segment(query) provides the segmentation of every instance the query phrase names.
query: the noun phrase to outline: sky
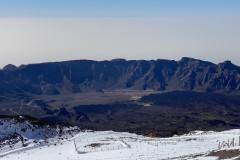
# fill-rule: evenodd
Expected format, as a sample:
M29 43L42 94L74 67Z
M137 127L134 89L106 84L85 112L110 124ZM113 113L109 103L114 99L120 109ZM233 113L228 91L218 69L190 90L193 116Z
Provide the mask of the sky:
M116 58L135 59L169 59L178 60L182 57L191 57L218 63L226 60L230 60L235 64L240 65L240 0L113 0L5 0L0 0L0 68L10 63L18 66L23 64L82 59L103 60L108 60Z

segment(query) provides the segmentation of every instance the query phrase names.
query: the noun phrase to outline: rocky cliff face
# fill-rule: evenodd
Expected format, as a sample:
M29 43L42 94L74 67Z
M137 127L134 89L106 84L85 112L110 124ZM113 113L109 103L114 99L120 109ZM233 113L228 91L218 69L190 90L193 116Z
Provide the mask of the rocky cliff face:
M240 67L237 66L228 61L219 64L215 64L208 62L184 57L180 61L166 60L158 60L154 61L136 60L127 61L123 59L118 59L110 61L97 61L83 60L60 62L51 63L33 64L22 66L12 70L0 70L0 94L13 94L20 93L43 94L48 95L66 93L90 92L88 91L102 92L105 90L132 89L137 90L145 90L149 89L161 91L167 91L180 90L210 92L239 93L240 91Z

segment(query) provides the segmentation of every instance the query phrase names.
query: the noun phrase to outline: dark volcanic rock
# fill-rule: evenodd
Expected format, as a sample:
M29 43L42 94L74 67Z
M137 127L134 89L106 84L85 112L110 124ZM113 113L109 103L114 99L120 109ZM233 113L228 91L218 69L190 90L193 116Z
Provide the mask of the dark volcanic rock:
M66 116L72 114L66 110L67 109L63 107L61 108L60 109L58 115L59 116Z
M7 70L12 71L18 68L14 65L10 64L9 64L7 65L3 68L3 70Z
M76 116L75 120L79 122L87 121L90 122L90 121L87 115L81 112L76 112L75 118Z
M25 65L13 70L14 67L6 67L9 69L1 70L0 73L0 94L10 93L8 94L25 93L51 95L65 93L75 93L92 91L124 89L142 90L153 89L151 90L166 91L180 90L191 91L233 93L239 93L240 89L240 68L229 61L226 61L217 65L212 63L185 57L179 61L167 60L153 60L149 61L141 60L133 60L127 61L123 59L116 59L109 61L99 61L83 60L60 62Z

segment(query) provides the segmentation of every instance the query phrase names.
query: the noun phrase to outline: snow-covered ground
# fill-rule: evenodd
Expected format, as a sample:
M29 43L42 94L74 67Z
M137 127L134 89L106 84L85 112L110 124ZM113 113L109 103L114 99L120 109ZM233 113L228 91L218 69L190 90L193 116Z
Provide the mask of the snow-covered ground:
M33 142L35 135L29 138L25 137L29 144L24 147L20 143L11 148L7 147L1 147L0 158L2 160L15 160L19 159L24 160L50 160L54 159L59 160L93 160L97 159L118 160L143 160L147 159L151 160L168 159L205 159L214 160L219 158L218 155L222 152L224 158L233 159L240 158L240 154L238 154L240 148L239 143L240 129L237 129L220 132L216 132L208 131L210 132L196 131L185 135L166 138L151 138L129 133L124 133L109 131L101 131L97 132L89 131L79 131L75 134L71 134L63 133L67 136L61 135L61 139L59 135L56 135L46 139L43 137L38 139L38 143L42 140L43 143L37 144ZM230 146L227 146L228 140ZM232 143L234 137L234 145ZM234 150L234 154L230 152ZM218 148L220 143L220 149Z

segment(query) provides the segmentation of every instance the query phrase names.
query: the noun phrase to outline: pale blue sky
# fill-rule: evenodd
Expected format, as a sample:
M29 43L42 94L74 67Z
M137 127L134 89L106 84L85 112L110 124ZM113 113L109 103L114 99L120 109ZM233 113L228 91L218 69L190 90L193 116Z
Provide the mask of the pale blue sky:
M206 16L240 16L240 0L0 0L0 16L5 17L183 17Z
M179 17L212 16L240 16L240 0L0 0L0 16L5 17Z
M161 58L178 60L182 57L187 56L210 61L217 63L227 60L232 60L235 64L240 65L240 0L0 0L0 67L10 63L18 65L22 64L79 59L87 59L102 60L115 58L138 59L156 59Z

